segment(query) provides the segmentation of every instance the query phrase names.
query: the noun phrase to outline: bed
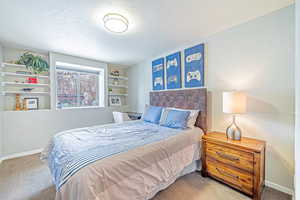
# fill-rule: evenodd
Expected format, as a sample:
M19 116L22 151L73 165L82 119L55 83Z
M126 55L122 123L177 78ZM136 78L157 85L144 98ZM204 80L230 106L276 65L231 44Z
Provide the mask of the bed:
M182 130L165 127L159 125L138 120L126 122L118 124L112 124L75 129L62 132L55 135L42 153L42 159L47 161L55 183L56 189L56 200L102 200L151 199L156 193L172 184L177 178L186 174L200 169L200 140L201 136L206 130L206 88L197 89L170 91L150 92L150 105L186 109L195 109L200 110L194 128L190 128Z

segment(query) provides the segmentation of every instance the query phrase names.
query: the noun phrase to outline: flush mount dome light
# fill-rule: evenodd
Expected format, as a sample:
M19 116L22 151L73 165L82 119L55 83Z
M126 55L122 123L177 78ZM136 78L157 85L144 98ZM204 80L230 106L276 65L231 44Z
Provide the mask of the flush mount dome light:
M128 24L129 24L127 19L123 16L119 14L113 13L108 13L110 14L106 14L103 18L104 26L108 31L115 33L122 33L128 30Z

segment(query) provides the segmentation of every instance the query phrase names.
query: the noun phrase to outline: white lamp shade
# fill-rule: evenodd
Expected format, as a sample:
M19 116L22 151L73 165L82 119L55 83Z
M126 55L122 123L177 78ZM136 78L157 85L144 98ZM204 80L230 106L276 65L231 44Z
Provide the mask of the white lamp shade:
M224 113L235 114L241 114L246 112L246 108L247 100L246 94L242 92L223 92L223 111Z

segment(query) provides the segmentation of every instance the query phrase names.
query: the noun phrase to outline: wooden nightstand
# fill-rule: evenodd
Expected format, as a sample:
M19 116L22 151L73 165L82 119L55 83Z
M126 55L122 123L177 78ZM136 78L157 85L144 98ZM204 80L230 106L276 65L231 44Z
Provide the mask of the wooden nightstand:
M250 196L255 200L260 200L265 178L265 142L260 140L243 137L241 141L228 140L225 133L212 132L202 136L202 176L209 176L229 185L230 186Z

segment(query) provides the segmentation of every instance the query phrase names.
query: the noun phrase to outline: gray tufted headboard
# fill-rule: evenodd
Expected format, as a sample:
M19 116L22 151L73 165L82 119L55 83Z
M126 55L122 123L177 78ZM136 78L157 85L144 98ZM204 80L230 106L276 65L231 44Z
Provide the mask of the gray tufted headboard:
M190 89L178 90L164 91L150 92L150 105L157 106L168 107L172 107L184 109L195 109L200 110L195 125L196 126L200 128L206 133L207 129L207 92L206 88L200 88L198 89Z

